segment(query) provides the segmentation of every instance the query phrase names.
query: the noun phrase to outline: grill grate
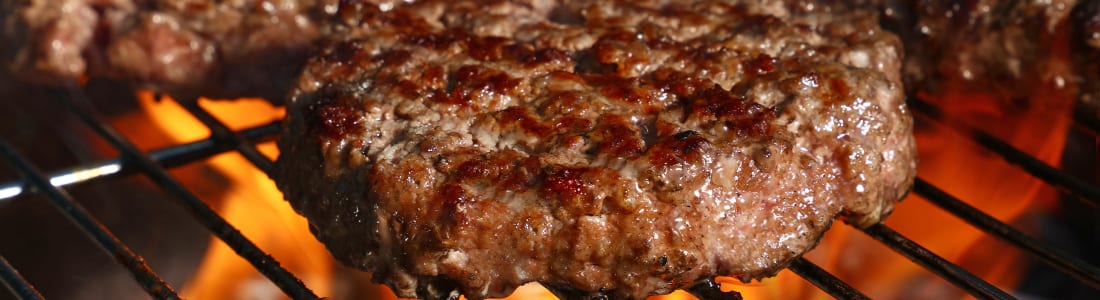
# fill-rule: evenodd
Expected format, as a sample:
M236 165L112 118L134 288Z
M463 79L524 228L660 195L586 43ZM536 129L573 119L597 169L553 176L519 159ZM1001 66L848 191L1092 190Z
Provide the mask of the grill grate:
M142 258L136 254L116 237L104 226L87 212L81 205L77 203L64 191L54 186L27 160L20 155L6 142L0 140L0 154L9 161L37 188L46 194L47 198L71 221L96 242L96 244L126 268L149 294L159 299L179 299L175 291L147 266Z
M106 123L91 106L87 98L77 88L73 87L65 90L50 89L51 94L70 108L90 127L122 153L123 159L134 162L139 169L159 186L175 197L195 218L239 255L244 258L285 293L295 299L316 299L319 298L296 277L280 265L274 258L262 251L230 224L168 174L166 170L158 165L147 155L138 150L132 143Z
M145 265L141 257L133 253L94 218L87 213L60 188L81 182L140 173L148 177L170 194L200 222L281 289L288 296L295 299L318 299L316 295L297 278L240 233L167 173L166 169L191 163L228 151L239 152L261 171L270 174L273 163L256 149L255 143L275 139L281 123L276 122L235 132L193 101L178 101L184 108L211 130L211 138L143 153L102 119L79 88L71 87L67 89L50 89L48 93L70 109L121 153L121 157L66 169L45 176L0 138L0 151L25 177L23 181L0 185L0 201L10 200L31 190L43 193L79 227L132 273L149 294L158 299L178 298L173 289ZM929 201L989 234L1004 240L1081 281L1100 290L1100 269L1068 254L1064 251L1050 247L946 193L918 177L913 190ZM1073 178L987 134L956 121L944 120L940 112L930 104L915 99L910 102L919 116L949 127L1062 191L1088 203L1100 204L1100 187ZM975 296L990 299L1012 299L1011 295L935 254L880 223L867 228L863 232L920 265ZM846 299L868 299L861 292L804 258L798 258L788 269L835 297ZM0 255L0 278L19 298L40 299L41 295ZM740 299L740 294L722 292L713 280L705 280L687 290L702 299ZM554 294L564 298L597 298L563 287L546 284ZM1095 120L1075 114L1078 123L1095 124Z

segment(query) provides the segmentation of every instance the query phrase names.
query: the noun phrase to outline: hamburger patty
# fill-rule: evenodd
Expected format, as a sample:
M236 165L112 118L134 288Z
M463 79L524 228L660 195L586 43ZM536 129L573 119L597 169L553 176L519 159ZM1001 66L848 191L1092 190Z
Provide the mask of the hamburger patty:
M318 0L224 1L195 0L0 0L0 62L20 79L43 84L73 83L80 78L97 77L114 78L139 86L186 97L202 96L219 97L259 96L281 100L312 50L312 43L339 23L327 19L326 10L334 10L337 5Z
M355 30L311 59L290 95L275 180L294 208L309 219L312 231L342 263L372 272L374 280L390 285L400 297L427 296L456 289L471 299L506 295L523 282L541 281L626 299L673 291L714 275L731 275L745 281L773 275L814 246L836 217L863 227L879 222L911 186L915 170L915 146L899 73L899 39L879 28L874 11L838 5L760 4L725 1L573 1L566 3L531 1L424 1L409 4L362 6Z
M906 52L903 71L906 87L911 91L939 94L958 89L968 92L980 92L1000 95L1007 99L1029 96L1043 83L1057 81L1073 81L1082 72L1065 63L1065 54L1059 53L1067 44L1064 34L1070 24L1070 13L1081 2L1084 9L1088 1L1066 0L1032 1L1009 1L987 0L961 1L887 0L884 4L884 18L903 40Z

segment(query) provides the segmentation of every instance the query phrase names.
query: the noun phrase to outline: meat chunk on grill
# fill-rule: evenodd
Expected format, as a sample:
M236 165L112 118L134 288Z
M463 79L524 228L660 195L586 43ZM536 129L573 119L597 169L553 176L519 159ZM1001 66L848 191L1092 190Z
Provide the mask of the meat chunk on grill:
M667 293L713 275L731 275L746 281L773 275L814 246L836 218L864 227L883 219L910 188L915 170L915 148L899 73L899 39L879 28L874 10L795 2L764 5L725 1L575 1L565 4L537 1L425 1L388 7L363 7L354 38L335 43L310 60L291 94L274 179L294 208L309 219L312 232L345 264L372 272L374 280L390 285L399 296L430 296L456 289L471 299L507 295L520 284L537 281L628 298Z
M325 9L336 11L335 4L323 5L322 1L308 0L239 1L97 0L1 0L0 5L0 36L4 42L0 47L0 55L8 68L22 79L43 83L71 82L88 77L109 77L133 83L139 86L189 96L235 97L240 96L259 96L281 100L301 69L314 42L323 32L322 25L337 23L320 21L327 16Z
M913 0L886 0L883 9L883 16L889 29L899 34L906 47L906 59L903 71L907 88L911 91L938 93L945 91L992 93L1007 99L1026 97L1036 91L1042 83L1061 86L1076 79L1079 71L1069 65L1064 52L1068 43L1067 36L1070 14L1077 4L1078 0L1017 1L978 0L974 1Z

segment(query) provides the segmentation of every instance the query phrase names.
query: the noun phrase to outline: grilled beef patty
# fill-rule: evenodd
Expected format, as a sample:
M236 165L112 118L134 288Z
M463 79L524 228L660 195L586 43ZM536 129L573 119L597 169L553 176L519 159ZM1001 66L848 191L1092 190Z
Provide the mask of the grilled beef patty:
M311 59L290 95L275 179L291 204L310 220L311 229L342 263L374 273L374 280L390 285L400 297L425 296L454 287L470 298L508 295L516 286L535 280L628 298L667 293L713 275L732 275L744 280L771 276L814 246L836 217L863 227L880 221L911 186L915 169L915 147L899 74L900 46L898 39L879 28L875 12L834 5L786 3L764 5L726 1L574 1L564 4L539 1L425 1L408 4L364 6L356 13L358 29Z
M1065 58L1057 52L1066 47L1067 39L1063 36L1069 23L1071 11L1079 4L1077 0L1025 1L980 0L966 1L921 0L885 0L882 14L892 30L902 38L906 51L903 73L907 90L937 94L953 90L996 94L1010 99L1029 96L1043 83L1057 81L1074 81L1081 71L1065 64ZM1090 1L1080 1L1084 7ZM1059 88L1067 83L1058 83Z
M83 77L102 77L118 79L140 86L184 96L232 97L253 96L282 100L313 48L311 43L339 22L323 21L328 15L325 10L335 10L337 5L317 0L229 1L185 0L0 0L0 60L21 79L42 83L72 82Z

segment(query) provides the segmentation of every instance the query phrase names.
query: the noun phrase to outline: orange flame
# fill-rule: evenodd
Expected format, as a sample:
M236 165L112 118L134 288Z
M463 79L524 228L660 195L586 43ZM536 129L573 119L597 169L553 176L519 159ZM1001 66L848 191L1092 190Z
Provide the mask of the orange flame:
M233 152L213 157L202 164L206 169L206 174L184 178L183 183L260 248L266 251L291 272L300 277L316 294L327 295L331 293L333 263L324 248L308 231L307 222L290 208L267 175L257 169L239 154ZM231 249L219 240L213 237L204 259L194 277L182 290L182 297L197 299L277 299L283 295L274 285ZM174 101L155 101L152 92L138 92L138 98L145 113L154 117L153 124L173 143L181 143L209 137L209 130ZM201 105L234 130L265 124L280 118L284 110L259 99L244 99L235 101L199 101ZM259 150L270 158L278 154L274 143L258 144Z

